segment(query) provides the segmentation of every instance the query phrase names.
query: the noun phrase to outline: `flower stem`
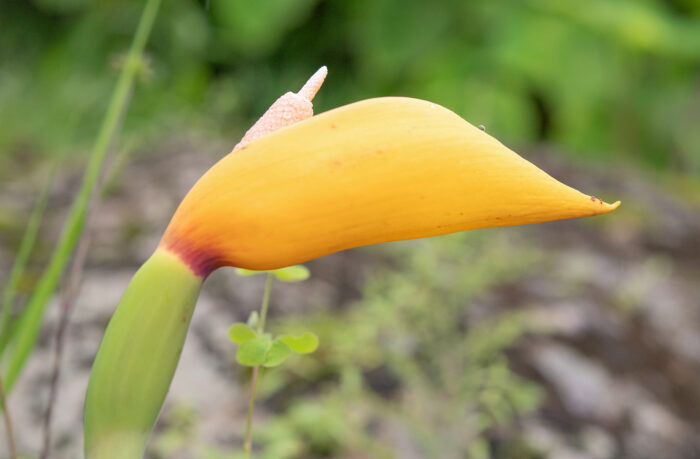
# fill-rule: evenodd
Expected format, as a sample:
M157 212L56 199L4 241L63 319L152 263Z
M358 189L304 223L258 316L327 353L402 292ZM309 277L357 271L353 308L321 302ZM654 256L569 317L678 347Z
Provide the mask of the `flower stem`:
M260 374L260 366L255 366L252 371L251 388L246 424L246 430L244 444L245 459L249 459L252 446L252 433L253 413L258 379ZM267 274L257 330L257 333L260 334L264 332L264 327L268 308L273 276L272 272Z
M185 340L191 317L204 279L196 274L177 256L163 249L157 249L132 278L108 325L93 364L85 400L85 459L130 459L141 458L148 438L170 386Z

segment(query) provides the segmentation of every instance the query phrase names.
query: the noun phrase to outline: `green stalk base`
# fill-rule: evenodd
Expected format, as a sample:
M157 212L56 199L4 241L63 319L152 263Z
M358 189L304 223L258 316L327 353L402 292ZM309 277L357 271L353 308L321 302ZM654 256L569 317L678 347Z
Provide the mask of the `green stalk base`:
M162 406L177 365L203 278L194 274L180 259L168 252L158 249L135 274L110 321L94 362L87 391L85 406L85 451L87 459L132 459L142 457L146 442Z

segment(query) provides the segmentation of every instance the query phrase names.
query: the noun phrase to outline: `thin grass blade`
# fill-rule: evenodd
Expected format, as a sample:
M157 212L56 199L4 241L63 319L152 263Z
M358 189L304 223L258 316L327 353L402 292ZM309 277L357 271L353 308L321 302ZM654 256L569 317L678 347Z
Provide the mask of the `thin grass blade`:
M27 359L33 350L43 319L46 307L79 240L84 228L90 198L98 181L107 152L114 139L123 116L126 110L136 75L140 69L143 51L157 14L161 0L149 0L145 6L135 35L111 99L88 163L82 184L51 259L28 302L17 324L17 330L8 348L13 350L5 373L5 390L10 393Z

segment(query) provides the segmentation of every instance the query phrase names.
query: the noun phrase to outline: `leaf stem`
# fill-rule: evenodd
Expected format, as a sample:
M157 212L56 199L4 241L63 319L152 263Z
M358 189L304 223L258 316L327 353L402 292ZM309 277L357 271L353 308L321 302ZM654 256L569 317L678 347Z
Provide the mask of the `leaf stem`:
M255 400L257 385L260 373L260 366L255 366L252 371L251 388L246 424L246 430L244 444L245 458L249 459L252 446L252 431L253 415ZM273 273L268 272L266 279L257 330L258 335L264 333L264 327L269 304L269 301L273 277Z

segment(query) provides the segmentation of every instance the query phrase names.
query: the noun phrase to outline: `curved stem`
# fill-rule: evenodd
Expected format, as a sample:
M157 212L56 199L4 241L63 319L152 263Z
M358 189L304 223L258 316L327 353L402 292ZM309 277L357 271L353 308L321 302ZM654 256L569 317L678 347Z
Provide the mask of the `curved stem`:
M204 278L195 275L178 257L159 249L137 272L127 288L108 326L92 367L85 403L85 456L89 459L141 458L146 441L164 401L174 374L185 339L194 307Z

